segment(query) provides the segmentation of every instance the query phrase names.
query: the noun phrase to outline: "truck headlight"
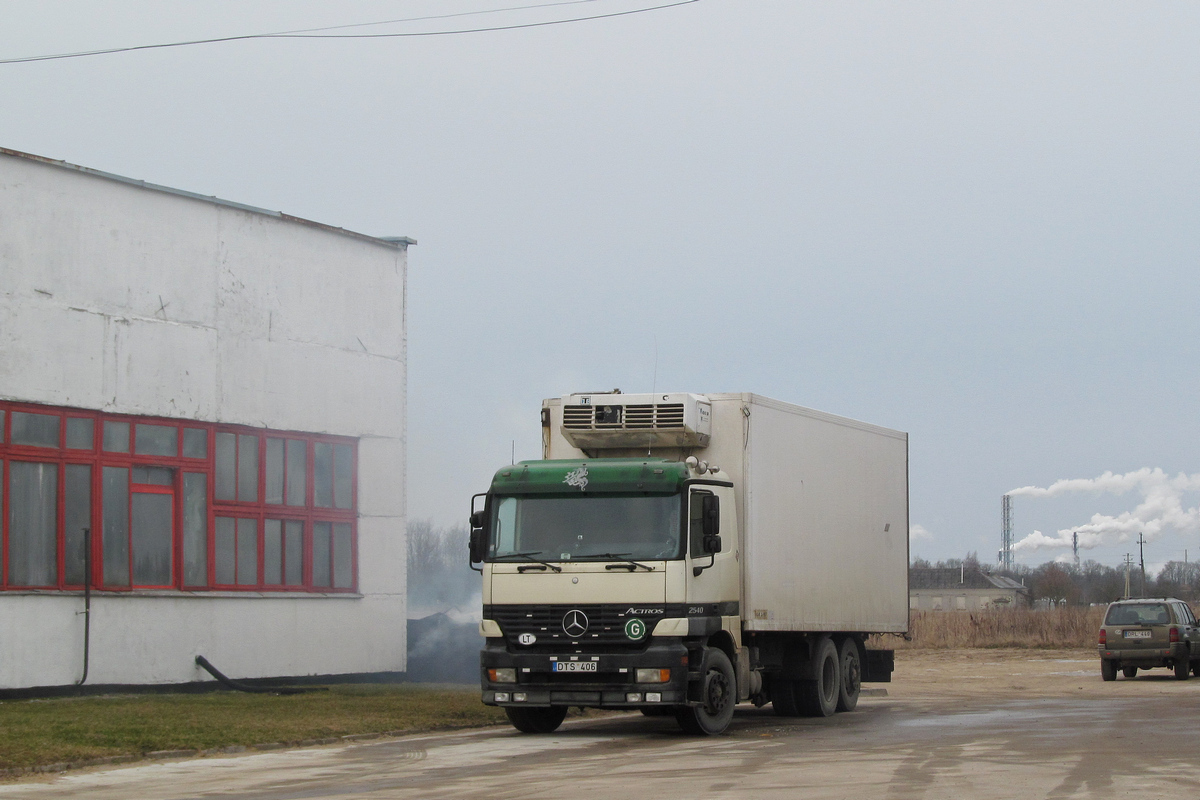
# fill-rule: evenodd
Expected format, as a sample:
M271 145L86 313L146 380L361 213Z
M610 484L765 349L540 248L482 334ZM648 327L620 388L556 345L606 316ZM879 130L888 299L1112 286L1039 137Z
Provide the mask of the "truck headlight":
M637 683L663 683L670 681L670 669L657 669L637 668L635 677Z
M497 668L488 670L489 681L496 683L516 683L516 672L515 668Z

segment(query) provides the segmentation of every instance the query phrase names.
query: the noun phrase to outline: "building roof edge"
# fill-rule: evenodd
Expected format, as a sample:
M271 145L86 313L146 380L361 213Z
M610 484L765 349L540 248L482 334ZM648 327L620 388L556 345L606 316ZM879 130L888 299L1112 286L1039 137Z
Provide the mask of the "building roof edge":
M0 154L73 171L145 189L210 203L216 205L288 221L402 250L418 242L408 237L377 237L280 212L200 194L140 180L21 151L0 147Z

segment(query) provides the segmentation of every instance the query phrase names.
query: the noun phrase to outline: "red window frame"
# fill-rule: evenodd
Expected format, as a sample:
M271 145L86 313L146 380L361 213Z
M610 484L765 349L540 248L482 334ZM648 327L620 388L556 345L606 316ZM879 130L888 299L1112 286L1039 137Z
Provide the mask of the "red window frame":
M123 591L147 589L201 591L352 593L358 592L357 490L358 442L357 438L157 417L113 414L66 407L0 401L3 420L0 429L0 590L80 590L83 584L66 582L66 468L70 463L90 466L91 582L96 589ZM9 583L10 499L10 463L14 461L54 464L57 468L56 525L56 581L51 585L28 586ZM172 495L171 583L162 585L133 584L132 504L135 491ZM125 535L129 552L129 585L107 586L104 582L104 467L127 468ZM254 583L217 584L216 579L216 517L253 518L256 524ZM216 433L233 433L239 449L250 435L255 437L257 452L256 500L216 500ZM208 580L200 586L185 581L185 517L188 503L184 483L184 473L205 475L205 567ZM331 445L331 452L349 453L349 508L315 506L315 449L318 443ZM19 412L58 415L58 447L11 444L12 413ZM267 438L283 439L283 503L266 503ZM168 426L175 429L174 455L152 455L137 452L138 425ZM315 523L330 523L330 586L313 585L313 544ZM288 441L303 442L305 463L304 503L288 506ZM265 584L266 520L281 520L281 584ZM301 523L302 583L286 583L286 531L288 521ZM349 584L335 587L334 525L349 525ZM91 448L66 448L68 418L92 420ZM127 423L129 427L126 453L103 450L105 422ZM134 467L160 467L172 470L171 485L133 483ZM205 457L199 458L184 456L186 429L204 430ZM333 472L330 489L336 503L338 474ZM239 461L235 449L234 489L237 496Z

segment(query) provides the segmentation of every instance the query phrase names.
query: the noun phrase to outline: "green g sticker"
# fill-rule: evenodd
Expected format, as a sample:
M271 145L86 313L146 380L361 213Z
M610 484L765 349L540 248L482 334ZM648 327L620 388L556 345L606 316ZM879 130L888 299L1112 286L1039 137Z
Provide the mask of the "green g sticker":
M626 636L632 640L641 640L646 634L646 626L644 622L636 618L631 618L626 623L624 629Z

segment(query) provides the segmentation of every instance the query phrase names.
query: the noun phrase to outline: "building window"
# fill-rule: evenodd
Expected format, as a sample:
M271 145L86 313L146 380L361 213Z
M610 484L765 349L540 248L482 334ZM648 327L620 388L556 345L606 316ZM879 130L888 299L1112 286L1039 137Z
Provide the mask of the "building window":
M0 403L0 531L3 541L0 589L77 589L87 583L108 590L155 589L343 592L356 590L356 439L184 421L132 417L14 403ZM87 531L91 531L91 575L87 575Z

